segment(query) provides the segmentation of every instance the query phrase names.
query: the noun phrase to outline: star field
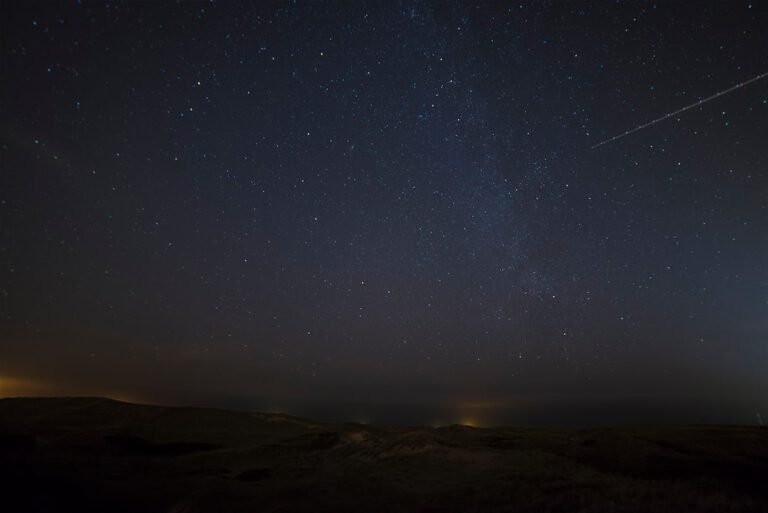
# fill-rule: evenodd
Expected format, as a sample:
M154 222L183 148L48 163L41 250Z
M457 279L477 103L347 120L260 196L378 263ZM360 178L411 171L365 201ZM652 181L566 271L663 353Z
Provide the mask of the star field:
M195 2L27 3L3 3L0 146L0 377L29 380L51 393L117 394L143 400L277 409L332 418L419 422L449 421L467 409L488 422L524 420L536 408L620 403L662 408L684 405L685 420L754 421L756 411L765 411L768 309L768 81L761 81L598 148L594 144L768 71L767 8L757 2L701 3L295 3Z

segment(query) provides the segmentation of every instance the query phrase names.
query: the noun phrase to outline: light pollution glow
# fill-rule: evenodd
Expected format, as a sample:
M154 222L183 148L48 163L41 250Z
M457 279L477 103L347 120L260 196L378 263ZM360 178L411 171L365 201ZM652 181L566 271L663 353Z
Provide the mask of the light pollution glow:
M110 390L97 390L65 384L7 375L0 375L0 398L19 397L75 396L96 397L104 397L125 402L142 402L141 398L133 394L122 391Z

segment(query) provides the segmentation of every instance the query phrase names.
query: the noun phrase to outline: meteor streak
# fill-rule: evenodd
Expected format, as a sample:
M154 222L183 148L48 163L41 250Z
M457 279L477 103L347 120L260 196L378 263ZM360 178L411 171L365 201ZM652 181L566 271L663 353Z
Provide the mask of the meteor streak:
M633 128L615 136L593 145L590 149L594 149L619 139L660 122L690 109L708 102L766 77L768 77L768 72L756 76L748 80L739 83L729 88L689 105Z

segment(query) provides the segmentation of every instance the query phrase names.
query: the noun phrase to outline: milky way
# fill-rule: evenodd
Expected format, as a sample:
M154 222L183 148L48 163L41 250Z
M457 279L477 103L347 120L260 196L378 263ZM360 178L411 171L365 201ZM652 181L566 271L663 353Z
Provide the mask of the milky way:
M96 394L150 401L279 410L323 418L418 422L472 418L480 422L570 418L592 411L604 421L652 420L671 411L684 421L753 421L765 405L768 328L768 104L766 6L761 2L693 3L521 3L405 2L398 3L146 2L3 2L0 107L0 378L25 393ZM671 113L589 149L595 141L660 111ZM651 130L640 129L680 112L687 114ZM731 88L734 77L756 77Z

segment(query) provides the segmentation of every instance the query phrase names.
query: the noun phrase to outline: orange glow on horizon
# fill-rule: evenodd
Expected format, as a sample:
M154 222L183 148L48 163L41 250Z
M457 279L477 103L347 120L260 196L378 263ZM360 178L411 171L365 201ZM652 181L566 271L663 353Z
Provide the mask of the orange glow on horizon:
M0 376L0 397L8 397L31 396L45 394L50 389L47 385L41 382L28 379L5 376Z
M27 378L4 375L0 375L0 398L25 397L56 397L64 396L103 397L113 399L118 401L138 403L142 402L140 398L134 394L122 391L106 390L99 391L89 387L66 385Z

